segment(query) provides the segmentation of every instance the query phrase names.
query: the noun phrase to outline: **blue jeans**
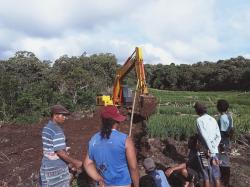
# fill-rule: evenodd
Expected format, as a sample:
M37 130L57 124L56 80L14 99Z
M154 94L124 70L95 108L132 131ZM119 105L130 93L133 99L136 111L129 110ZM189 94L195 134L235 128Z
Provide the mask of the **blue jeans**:
M40 169L40 186L43 187L70 187L70 177L69 170L67 166L65 167L54 167L44 166L42 165Z

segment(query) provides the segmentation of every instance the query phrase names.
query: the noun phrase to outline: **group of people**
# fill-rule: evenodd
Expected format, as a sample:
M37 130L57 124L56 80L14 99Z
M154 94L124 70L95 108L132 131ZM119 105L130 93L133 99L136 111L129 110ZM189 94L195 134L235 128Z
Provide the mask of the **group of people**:
M229 104L226 100L220 99L217 103L217 108L220 114L218 121L217 122L214 118L207 114L207 109L205 105L201 103L196 103L194 107L196 112L199 116L196 122L197 130L197 134L190 137L188 144L189 151L188 160L186 163L182 163L166 170L166 175L169 176L175 171L179 171L182 175L188 179L185 185L188 186L199 186L199 181L203 182L202 186L206 187L213 186L217 187L224 186L229 186L230 168L230 161L229 157L231 145L230 140L233 130L233 122L232 115L228 112Z
M102 107L101 114L102 125L100 131L93 135L88 143L87 153L84 157L82 161L72 158L66 151L65 135L60 125L64 122L69 112L63 105L55 105L51 107L51 119L42 130L43 156L40 172L40 185L43 187L70 187L70 175L68 167L70 165L73 170L84 169L91 178L95 182L94 186L104 187L170 187L175 185L170 181L175 173L181 174L185 180L182 186L195 186L199 181L203 180L203 186L207 187L213 185L217 187L222 185L228 186L230 171L229 155L230 147L230 136L233 126L233 122L232 117L228 111L229 103L225 100L219 100L217 104L217 108L220 113L220 117L218 122L212 117L207 114L207 110L204 104L197 102L194 106L196 112L199 116L196 123L197 129L197 134L191 137L188 144L190 150L187 162L168 168L164 171L157 169L153 158L147 158L142 162L147 175L140 178L136 154L136 149L130 136L118 131L118 125L126 119L115 106L108 106ZM222 174L227 172L227 176Z

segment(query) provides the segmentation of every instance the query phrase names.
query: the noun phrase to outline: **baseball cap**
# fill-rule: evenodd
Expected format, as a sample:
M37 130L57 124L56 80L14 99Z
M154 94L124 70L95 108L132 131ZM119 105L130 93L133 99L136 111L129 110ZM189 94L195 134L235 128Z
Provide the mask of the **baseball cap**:
M121 115L119 111L116 106L110 105L108 106L104 106L101 111L101 117L107 119L112 119L118 122L121 122L125 120L126 118L125 116Z
M51 114L60 114L69 115L70 113L69 112L64 106L60 105L55 105L51 107Z
M146 171L152 171L156 168L154 160L151 158L146 158L145 160L144 158L143 165Z

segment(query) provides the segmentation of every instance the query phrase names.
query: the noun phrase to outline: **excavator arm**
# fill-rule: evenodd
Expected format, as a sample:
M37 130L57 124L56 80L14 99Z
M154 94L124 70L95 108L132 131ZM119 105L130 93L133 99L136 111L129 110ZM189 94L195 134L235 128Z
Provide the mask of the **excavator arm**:
M141 48L137 47L136 46L135 50L130 57L126 60L124 64L117 72L115 78L112 97L111 97L107 95L101 95L97 96L96 101L97 105L101 106L114 105L118 105L120 106L124 104L123 97L123 93L122 82L127 74L133 69L135 68L138 85L137 91L136 104L136 111L135 113L139 114L142 118L147 118L155 111L157 103L156 98L148 93L148 88L146 82L144 67Z
M144 65L142 55L142 49L136 46L135 50L129 58L128 56L128 58L124 64L117 72L114 83L113 94L112 101L113 99L113 104L118 105L122 105L122 82L126 75L134 68L135 68L138 85L138 87L137 91L139 96L138 96L136 104L136 113L140 114L141 117L147 118L155 111L157 103L156 98L152 95L149 94L145 76Z
M128 56L128 58L124 64L117 72L114 83L113 94L113 103L117 105L119 105L121 104L121 100L122 92L121 84L126 75L134 68L135 68L136 72L137 80L139 84L138 87L140 94L148 94L148 88L146 82L143 60L142 56L142 52L141 48L137 47L136 46L135 50L129 58Z

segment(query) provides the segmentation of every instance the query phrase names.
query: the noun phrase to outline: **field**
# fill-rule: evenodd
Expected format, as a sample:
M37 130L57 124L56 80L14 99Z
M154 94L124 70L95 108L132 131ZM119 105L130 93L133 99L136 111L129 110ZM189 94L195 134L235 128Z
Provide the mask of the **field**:
M151 157L155 160L157 164L163 167L171 166L177 163L185 161L188 153L187 144L187 139L189 135L195 132L195 122L196 116L192 107L195 101L202 101L207 104L209 113L217 118L218 114L215 107L217 99L223 98L228 100L231 106L230 110L233 114L236 131L232 152L230 156L232 161L231 182L232 186L245 187L250 185L250 179L249 175L250 169L250 157L249 118L250 106L249 93L229 92L177 92L150 90L159 99L159 105L155 114L145 123L134 121L132 135L136 146L140 172L142 176L144 173L141 163L145 157ZM33 125L0 124L0 186L9 187L21 187L38 186L38 174L42 156L41 137L41 132L42 128L48 119L45 119ZM100 128L99 112L97 107L94 113L78 114L80 113L73 113L63 126L67 140L67 145L71 147L70 153L74 158L82 159L86 152L88 139ZM129 119L120 125L122 131L128 134L130 120ZM75 179L73 187L88 187L81 182L77 183ZM83 177L80 176L78 182Z
M216 104L218 99L225 99L229 102L230 106L229 110L232 114L234 120L235 134L234 138L237 139L240 135L245 134L250 132L250 93L248 92L244 93L240 92L198 92L168 91L150 90L157 98L159 103L158 108L155 114L149 119L148 127L149 133L151 137L160 137L164 138L169 137L173 137L182 140L186 139L196 131L195 126L195 120L197 117L194 110L193 106L196 101L202 102L206 105L208 110L208 114L212 115L217 119L219 114L216 108Z

